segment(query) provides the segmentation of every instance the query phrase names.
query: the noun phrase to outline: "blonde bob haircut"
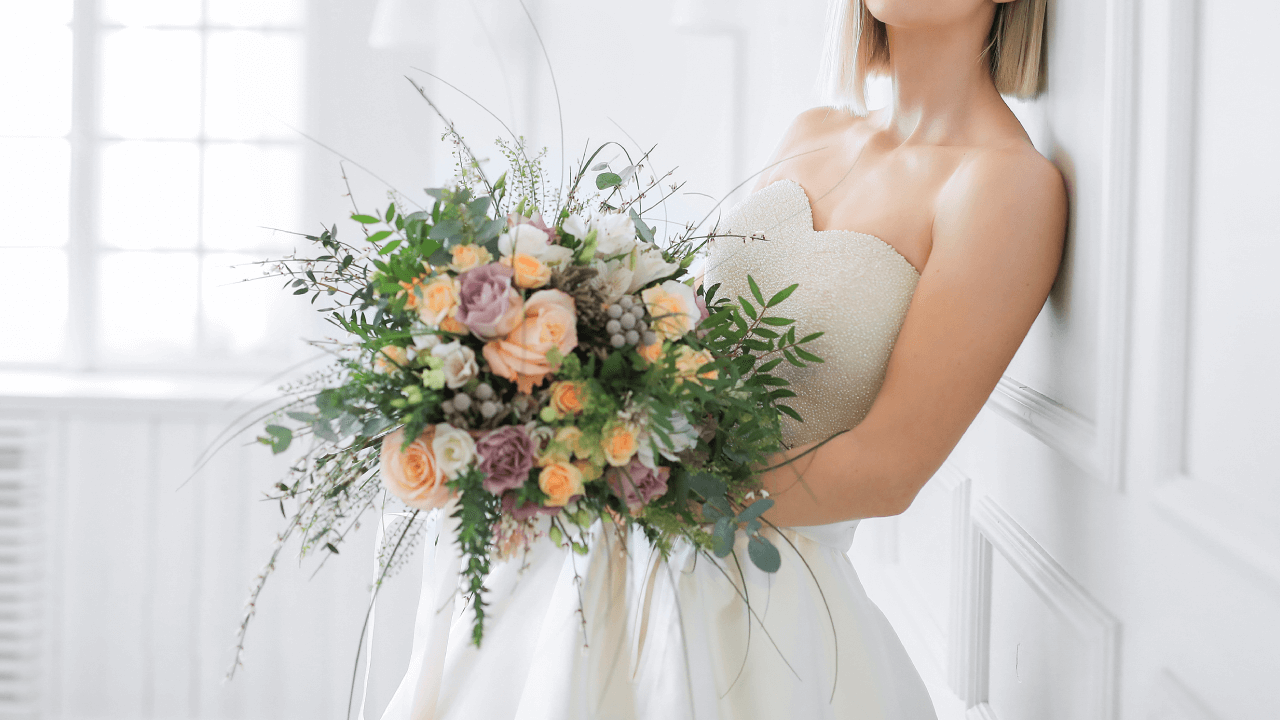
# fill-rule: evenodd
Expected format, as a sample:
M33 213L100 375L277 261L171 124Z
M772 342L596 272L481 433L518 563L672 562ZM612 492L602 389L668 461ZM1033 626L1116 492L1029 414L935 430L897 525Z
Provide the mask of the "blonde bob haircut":
M886 26L870 14L862 0L831 0L830 15L819 80L828 102L861 115L867 114L865 91L867 77L890 73L891 63ZM1012 0L998 4L983 55L987 56L993 81L1000 94L1026 99L1037 97L1044 88L1045 46L1045 22L1048 0Z

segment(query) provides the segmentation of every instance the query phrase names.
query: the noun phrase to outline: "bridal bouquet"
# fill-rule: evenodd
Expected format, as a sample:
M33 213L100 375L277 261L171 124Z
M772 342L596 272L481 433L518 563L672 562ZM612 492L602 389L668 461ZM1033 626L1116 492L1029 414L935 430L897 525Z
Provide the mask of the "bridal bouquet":
M538 157L528 158L522 141L500 145L512 167L491 184L459 135L449 130L462 168L452 187L426 190L430 206L411 210L400 195L376 214L352 213L360 231L348 242L333 227L307 239L316 252L269 263L296 296L309 296L342 335L321 345L333 355L331 367L284 389L283 403L267 417L261 441L279 454L304 439L309 446L271 495L288 521L275 552L291 537L301 537L302 553L337 550L365 510L379 506L385 490L409 509L385 534L378 583L408 554L429 511L443 507L457 518L465 597L474 611L474 643L482 640L485 615L484 586L492 561L517 555L539 537L584 554L597 521L641 531L664 553L681 540L722 557L732 552L735 531L746 528L750 560L768 572L779 567L779 552L761 532L761 514L774 503L759 489L754 475L779 448L780 415L799 416L781 401L794 395L771 370L784 361L800 365L821 360L802 347L821 333L798 337L793 321L775 314L796 286L765 298L751 280L751 297L717 297L718 287L697 288L689 269L708 237L689 227L662 243L644 217L647 198L660 192L658 179L641 184L644 157L615 171L592 155L581 163L568 190L553 199ZM274 566L274 555L254 593Z

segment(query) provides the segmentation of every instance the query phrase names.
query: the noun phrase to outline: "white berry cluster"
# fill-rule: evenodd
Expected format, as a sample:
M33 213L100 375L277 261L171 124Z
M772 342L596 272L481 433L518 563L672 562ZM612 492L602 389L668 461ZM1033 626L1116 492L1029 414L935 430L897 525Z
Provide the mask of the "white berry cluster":
M646 311L644 305L638 302L630 295L623 295L617 302L608 306L606 312L609 318L606 324L606 331L610 337L610 344L615 348L640 344L651 345L657 341L657 337L644 320Z

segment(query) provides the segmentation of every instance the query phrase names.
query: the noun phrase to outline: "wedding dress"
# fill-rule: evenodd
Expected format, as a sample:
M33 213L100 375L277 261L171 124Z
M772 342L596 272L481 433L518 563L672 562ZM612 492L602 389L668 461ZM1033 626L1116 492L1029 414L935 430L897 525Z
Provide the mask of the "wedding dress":
M638 532L624 538L615 528L596 525L591 553L582 557L539 540L525 556L493 566L482 649L470 644L472 617L456 599L458 563L448 513L439 513L426 538L423 582L410 664L383 720L489 719L502 720L787 720L792 719L931 720L936 717L923 683L887 620L867 597L848 556L858 522L787 528L771 535L782 554L782 567L771 575L730 556L719 562L679 545L664 563ZM856 425L867 414L883 380L886 363L919 277L914 268L887 243L871 235L841 230L814 231L809 200L801 185L785 179L751 194L728 214L718 231L732 236L714 240L707 261L706 284L721 283L720 296L749 296L746 277L749 272L767 296L795 281L801 285L778 311L796 320L802 332L825 331L810 347L826 361L803 368L778 366L799 396L790 400L805 422L787 424L784 438L791 444L809 443ZM746 537L739 533L736 555L746 558Z

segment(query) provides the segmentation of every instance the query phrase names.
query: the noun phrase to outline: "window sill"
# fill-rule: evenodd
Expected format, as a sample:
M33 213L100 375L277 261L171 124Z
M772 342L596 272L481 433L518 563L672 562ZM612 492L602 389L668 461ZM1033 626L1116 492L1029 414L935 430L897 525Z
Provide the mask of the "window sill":
M281 379L263 375L132 373L112 372L0 371L0 408L9 409L38 407L44 409L71 406L81 407L87 405L108 407L124 405L187 405L231 409L268 401L278 395L276 388Z

